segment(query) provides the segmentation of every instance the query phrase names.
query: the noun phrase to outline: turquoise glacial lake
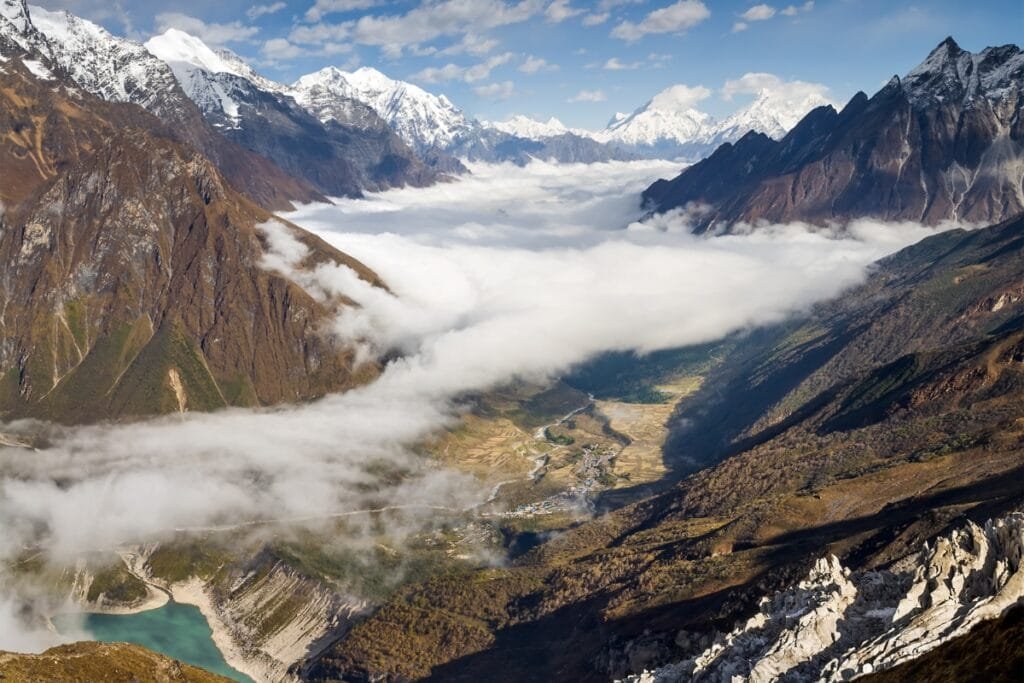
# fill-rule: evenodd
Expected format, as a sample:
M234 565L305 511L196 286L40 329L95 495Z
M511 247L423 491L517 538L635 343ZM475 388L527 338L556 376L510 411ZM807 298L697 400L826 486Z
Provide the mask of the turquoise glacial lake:
M162 607L134 614L122 615L94 614L57 616L54 620L56 628L62 631L62 623L68 627L79 626L90 634L94 640L105 642L126 642L140 645L170 657L244 683L253 683L252 679L229 666L213 642L211 628L197 607L170 602Z

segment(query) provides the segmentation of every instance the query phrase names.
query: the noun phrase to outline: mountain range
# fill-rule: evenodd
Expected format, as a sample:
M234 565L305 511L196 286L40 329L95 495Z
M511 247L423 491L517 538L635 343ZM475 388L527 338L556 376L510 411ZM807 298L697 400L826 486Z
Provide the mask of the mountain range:
M554 120L543 124L521 116L506 122L482 122L468 116L443 95L436 95L365 66L349 73L331 66L302 77L289 86L265 78L231 51L213 49L194 36L173 28L144 44L115 36L97 25L66 12L53 12L15 0L4 0L2 38L51 59L90 92L110 101L133 102L190 132L198 127L182 118L195 110L181 101L183 92L220 136L252 151L303 182L306 195L352 196L397 186L424 186L467 169L457 160L527 163L534 158L586 163L639 158L698 158L752 130L780 138L803 112L826 101L815 91L786 95L764 88L750 104L719 123L674 95L681 86L666 89L630 115L618 115L604 131L569 129ZM204 153L227 160L228 154L214 149L218 145L207 139Z
M963 50L949 37L903 79L895 76L873 98L858 92L840 112L827 105L811 111L780 141L752 131L734 143L725 145L672 180L655 182L642 196L647 207L656 212L683 210L697 232L729 230L740 224L798 221L822 224L862 217L919 222L934 225L947 220L985 224L1012 217L1024 210L1024 53L1015 44L989 48L975 54Z
M874 264L855 288L790 317L695 348L603 355L528 394L522 384L458 397L459 415L415 448L417 457L441 452L464 479L490 467L488 447L530 475L500 483L484 506L448 509L406 544L390 537L388 499L374 488L378 475L413 499L414 473L369 456L356 479L372 509L326 514L307 528L282 517L157 535L133 546L93 551L72 569L49 566L44 547L14 544L1 578L57 594L61 605L137 608L151 592L187 589L221 625L218 645L275 680L338 681L479 680L873 680L1019 676L1024 556L1024 53L1014 44L969 53L948 38L911 72L837 110L812 91L761 91L750 106L718 123L695 108L689 92L672 87L596 134L520 117L493 124L472 119L445 98L369 69L326 69L286 85L264 78L235 54L173 29L141 45L72 15L0 0L0 418L40 432L34 443L46 449L47 422L73 424L309 401L374 381L383 365L334 337L330 323L353 312L353 301L302 286L300 275L331 263L379 294L389 285L366 265L274 214L300 203L443 182L468 171L461 160L594 162L654 155L705 158L643 193L650 212L676 212L696 233L747 232L769 222L841 223L856 219L970 224L933 235ZM34 655L0 654L0 679L217 679L131 645L78 645ZM486 508L506 485L529 502L565 490L548 472L562 456L567 479L598 452L606 465L636 444L660 464L659 479L637 482L610 469L583 475L610 479L580 511L519 516L519 508ZM280 236L303 252L290 275L272 266ZM655 415L629 435L601 413L642 414ZM37 458L33 451L0 434L5 457ZM56 491L75 483L47 470L39 480ZM354 554L345 533L358 527L366 554ZM665 405L669 387L687 387Z
M796 85L790 90L761 88L752 103L720 121L693 107L686 86L671 86L630 114L617 114L603 131L591 135L594 139L645 157L699 159L713 151L723 143L736 141L748 132L755 131L773 139L781 139L805 113L830 103L818 89Z

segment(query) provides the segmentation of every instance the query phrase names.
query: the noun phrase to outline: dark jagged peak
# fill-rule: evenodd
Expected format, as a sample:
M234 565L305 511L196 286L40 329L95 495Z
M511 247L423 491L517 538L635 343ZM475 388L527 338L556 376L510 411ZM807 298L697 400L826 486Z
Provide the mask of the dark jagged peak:
M917 108L926 107L937 103L946 104L960 101L965 107L978 100L999 101L1007 98L1012 90L1019 90L1024 76L1024 54L1017 45L1008 45L987 48L978 54L963 50L950 36L937 46L922 63L909 72L903 80L903 86L912 104Z

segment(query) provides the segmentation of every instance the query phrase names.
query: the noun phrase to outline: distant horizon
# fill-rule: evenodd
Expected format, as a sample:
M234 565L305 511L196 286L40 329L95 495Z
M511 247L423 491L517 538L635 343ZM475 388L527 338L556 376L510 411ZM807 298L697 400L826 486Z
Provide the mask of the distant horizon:
M687 85L695 94L694 107L720 120L752 101L760 80L770 75L779 88L800 81L842 107L859 90L871 95L892 77L912 69L948 35L971 52L1015 41L1015 23L1002 20L1020 9L1006 0L968 6L945 0L924 7L894 7L879 1L822 0L774 3L631 0L482 0L473 4L457 0L294 0L259 3L229 0L213 5L192 0L160 5L140 0L39 0L28 4L68 11L102 25L112 33L142 42L170 28L180 28L214 47L230 48L268 78L287 83L331 65L350 72L364 65L447 98L473 118L502 122L517 114L545 122L553 116L569 127L601 131L616 113L630 113L671 85Z

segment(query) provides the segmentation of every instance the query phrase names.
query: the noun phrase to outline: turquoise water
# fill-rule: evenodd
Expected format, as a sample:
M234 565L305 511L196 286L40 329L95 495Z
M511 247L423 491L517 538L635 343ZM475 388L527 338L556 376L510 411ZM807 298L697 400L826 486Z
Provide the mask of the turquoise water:
M126 642L140 645L173 658L244 683L252 683L252 679L231 668L213 643L211 628L197 607L170 602L162 607L134 614L122 615L94 614L61 616L53 620L60 631L62 622L69 627L73 624L86 630L95 640L103 642Z

